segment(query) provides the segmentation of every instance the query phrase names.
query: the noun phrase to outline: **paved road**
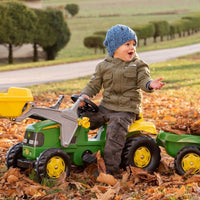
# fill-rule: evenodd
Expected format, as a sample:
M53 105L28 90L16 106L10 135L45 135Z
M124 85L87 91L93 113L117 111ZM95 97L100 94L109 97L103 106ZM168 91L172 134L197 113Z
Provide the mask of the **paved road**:
M24 87L38 84L42 83L55 82L75 78L84 76L92 74L94 72L95 66L102 60L91 60L93 61L88 61L66 64L37 68L13 71L4 72L0 72L0 91L6 90L10 87ZM177 57L194 53L200 52L200 43L198 44L190 45L188 46L168 49L143 52L139 53L140 58L142 58L146 62L150 64L160 62L166 61Z

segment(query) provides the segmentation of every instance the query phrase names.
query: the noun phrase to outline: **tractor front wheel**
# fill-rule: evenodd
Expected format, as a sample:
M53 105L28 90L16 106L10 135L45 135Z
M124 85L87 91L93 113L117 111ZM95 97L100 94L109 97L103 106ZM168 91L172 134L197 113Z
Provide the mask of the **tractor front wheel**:
M128 138L125 145L122 155L121 168L122 166L125 170L127 165L128 167L129 165L147 170L151 172L155 171L155 170L159 165L161 157L160 154L160 149L157 144L156 141L151 138L152 137L145 136L139 135L141 136L132 137Z
M9 149L6 156L6 165L8 169L11 167L16 168L17 166L17 159L22 157L22 143L18 143L16 144Z
M42 153L41 153L36 162L36 170L37 174L40 179L45 177L50 178L56 179L60 177L60 175L64 172L66 172L66 177L68 177L70 173L71 167L71 163L69 155L65 152L60 149L53 148L49 148L51 149L48 149Z
M186 173L187 171L191 169L192 170L191 173L192 174L198 173L200 170L200 147L196 146L187 146L183 148L177 153L177 154L174 161L175 169L175 170L177 174L182 175Z

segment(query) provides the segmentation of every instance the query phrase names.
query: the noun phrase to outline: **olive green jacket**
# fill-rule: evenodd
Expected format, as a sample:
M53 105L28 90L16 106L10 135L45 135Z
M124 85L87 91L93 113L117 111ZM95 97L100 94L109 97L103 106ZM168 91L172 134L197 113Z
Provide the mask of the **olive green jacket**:
M95 72L89 82L83 90L82 93L86 94L90 97L92 97L98 93L103 87L103 98L100 104L106 108L112 110L116 111L133 112L139 115L141 108L141 100L142 98L141 89L146 92L151 92L155 91L147 88L147 83L152 80L150 76L149 66L141 60L136 55L131 62L125 62L120 59L112 57L108 55L105 60L98 64L96 68Z

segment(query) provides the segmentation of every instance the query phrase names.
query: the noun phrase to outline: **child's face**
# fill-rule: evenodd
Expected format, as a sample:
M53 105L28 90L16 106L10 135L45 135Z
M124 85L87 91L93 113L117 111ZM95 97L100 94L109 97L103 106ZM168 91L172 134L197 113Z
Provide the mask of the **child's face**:
M132 60L135 54L136 50L136 44L135 40L131 40L127 42L122 45L118 48L117 49L114 53L114 57L113 55L114 58L118 58L126 62L128 62Z

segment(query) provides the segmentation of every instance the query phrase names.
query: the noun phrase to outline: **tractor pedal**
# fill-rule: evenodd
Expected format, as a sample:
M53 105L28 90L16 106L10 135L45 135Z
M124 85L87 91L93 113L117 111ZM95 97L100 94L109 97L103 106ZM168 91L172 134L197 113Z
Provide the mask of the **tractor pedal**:
M95 156L90 153L87 153L83 155L82 160L84 163L89 164L96 163L97 161L97 160L96 156Z

